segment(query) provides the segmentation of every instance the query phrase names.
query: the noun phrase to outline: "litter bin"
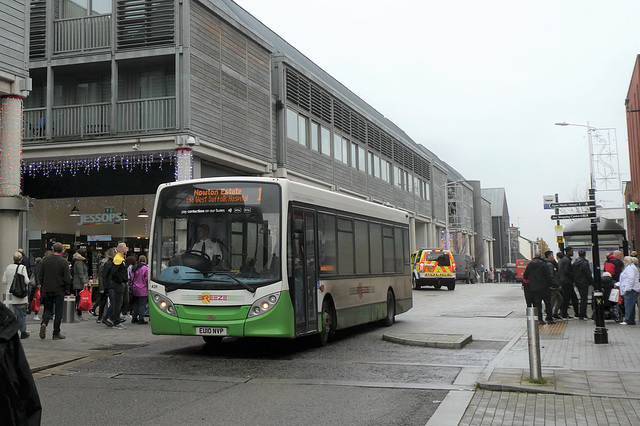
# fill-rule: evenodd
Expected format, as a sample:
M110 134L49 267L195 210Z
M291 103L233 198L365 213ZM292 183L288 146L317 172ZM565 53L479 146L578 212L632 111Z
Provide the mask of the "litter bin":
M71 323L75 322L75 313L76 309L75 304L75 296L65 296L63 306L63 315L62 322Z

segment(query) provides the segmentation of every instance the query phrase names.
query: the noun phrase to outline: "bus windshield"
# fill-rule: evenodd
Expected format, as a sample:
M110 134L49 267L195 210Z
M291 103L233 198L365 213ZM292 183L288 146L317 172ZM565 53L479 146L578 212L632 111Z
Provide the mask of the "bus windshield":
M158 196L154 222L150 279L165 286L166 292L180 289L213 290L245 289L255 293L257 287L281 280L280 262L281 208L281 193L279 185L270 183L235 182L223 182L189 183L168 186L162 189Z

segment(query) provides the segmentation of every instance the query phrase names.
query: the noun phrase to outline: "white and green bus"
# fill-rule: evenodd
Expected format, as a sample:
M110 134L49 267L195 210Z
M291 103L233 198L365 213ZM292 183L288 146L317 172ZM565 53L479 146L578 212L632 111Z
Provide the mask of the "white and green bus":
M375 321L391 326L396 315L413 307L410 268L408 214L399 210L284 179L247 177L230 177L182 181L161 185L157 192L151 231L149 300L151 327L153 334L200 335L208 343L219 343L225 336L291 338L316 334L320 344L325 345L338 329Z

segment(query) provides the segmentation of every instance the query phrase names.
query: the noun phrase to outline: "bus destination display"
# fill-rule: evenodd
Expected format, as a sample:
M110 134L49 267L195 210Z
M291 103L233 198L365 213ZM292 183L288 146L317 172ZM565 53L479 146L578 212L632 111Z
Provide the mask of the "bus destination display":
M236 188L204 189L194 188L192 194L186 196L185 201L189 204L195 205L214 204L261 203L262 199L262 187L252 188L255 191L252 191L248 188L244 188L234 187ZM257 194L248 195L248 192L253 192L257 191Z

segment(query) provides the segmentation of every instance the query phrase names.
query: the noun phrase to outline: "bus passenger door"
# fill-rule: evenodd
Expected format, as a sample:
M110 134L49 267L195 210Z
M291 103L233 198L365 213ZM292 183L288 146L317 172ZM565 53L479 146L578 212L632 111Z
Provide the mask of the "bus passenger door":
M299 209L294 209L293 216L292 254L292 278L290 282L294 311L296 335L304 334L318 330L317 293L317 288L315 225L316 220L315 212Z

